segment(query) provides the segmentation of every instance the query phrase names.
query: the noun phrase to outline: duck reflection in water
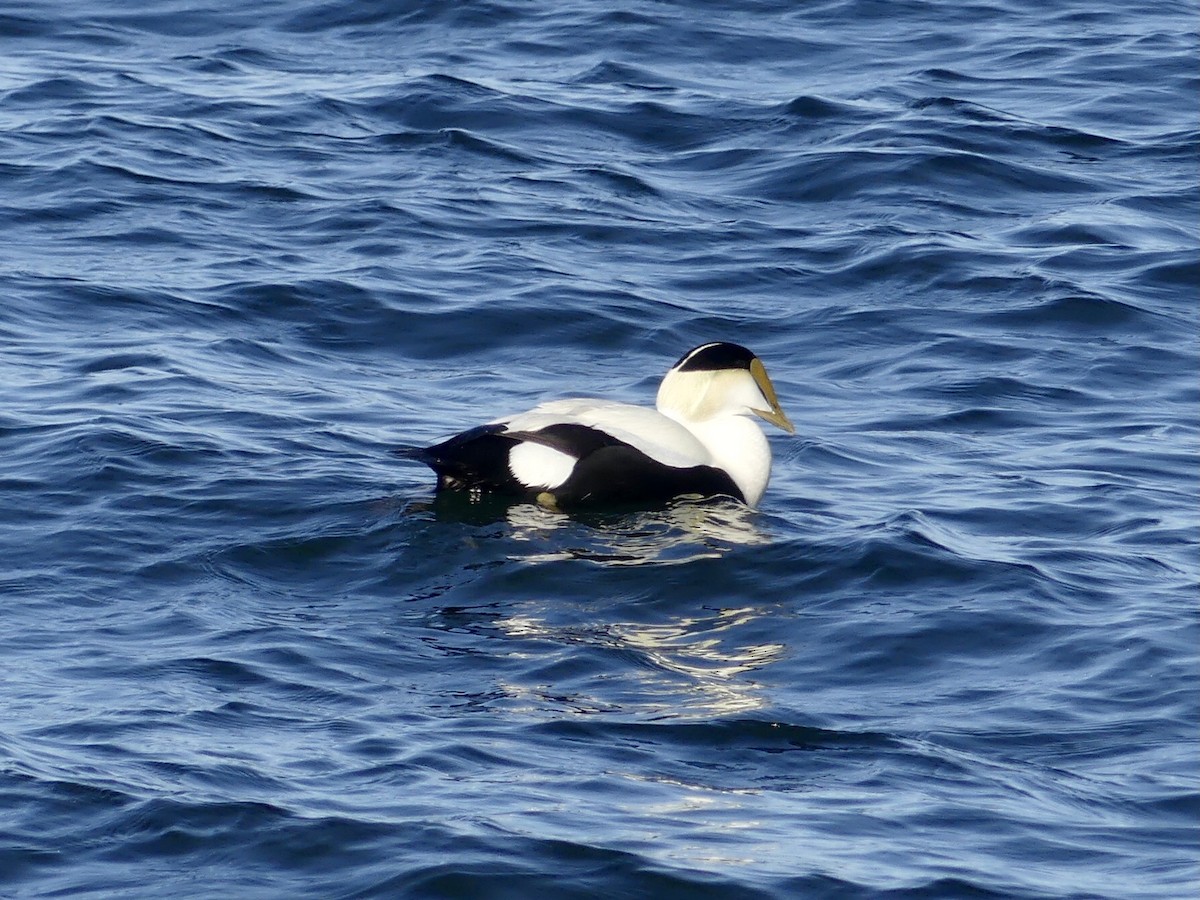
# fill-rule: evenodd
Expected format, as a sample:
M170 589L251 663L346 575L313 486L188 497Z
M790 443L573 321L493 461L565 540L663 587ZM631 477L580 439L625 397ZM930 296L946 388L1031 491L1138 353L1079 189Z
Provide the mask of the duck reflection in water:
M605 565L624 565L685 563L696 559L717 557L734 548L770 543L770 536L760 526L761 514L730 498L680 498L662 508L576 512L568 514L528 502L515 502L494 496L475 500L462 493L444 492L425 503L410 505L410 510L429 510L440 522L482 526L505 524L507 540L529 544L529 552L515 552L510 544L508 556L534 562L568 559L584 559Z
M654 622L621 621L567 625L554 623L551 617L537 613L535 600L530 602L526 611L501 618L494 624L512 638L543 640L554 644L589 645L618 654L638 664L622 667L628 680L619 691L610 676L597 685L577 684L570 691L544 684L521 684L519 678L502 685L506 695L536 707L565 705L580 712L605 709L605 698L620 693L622 712L670 719L745 715L769 703L753 673L783 657L785 645L752 639L763 630L755 625L764 612L752 607L726 608Z

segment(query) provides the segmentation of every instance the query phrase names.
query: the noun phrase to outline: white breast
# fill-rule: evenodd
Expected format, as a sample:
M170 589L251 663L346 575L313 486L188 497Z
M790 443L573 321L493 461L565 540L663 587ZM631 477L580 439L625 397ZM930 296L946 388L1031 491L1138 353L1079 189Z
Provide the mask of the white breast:
M713 464L727 472L741 491L748 506L757 506L766 489L770 475L772 459L769 443L757 423L742 415L727 415L688 425L711 452Z

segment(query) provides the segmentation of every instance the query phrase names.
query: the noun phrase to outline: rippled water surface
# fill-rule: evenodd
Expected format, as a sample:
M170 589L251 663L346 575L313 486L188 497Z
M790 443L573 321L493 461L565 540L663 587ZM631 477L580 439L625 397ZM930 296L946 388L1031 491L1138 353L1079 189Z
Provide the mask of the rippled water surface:
M241 4L32 0L0 5L0 891L11 897L1190 897L1200 888L1199 264L1197 3L1034 2L592 3L303 0ZM661 512L577 516L435 499L430 474L388 454L546 399L581 394L651 403L659 377L687 347L713 338L743 342L763 357L799 436L772 435L775 475L760 509L683 502Z

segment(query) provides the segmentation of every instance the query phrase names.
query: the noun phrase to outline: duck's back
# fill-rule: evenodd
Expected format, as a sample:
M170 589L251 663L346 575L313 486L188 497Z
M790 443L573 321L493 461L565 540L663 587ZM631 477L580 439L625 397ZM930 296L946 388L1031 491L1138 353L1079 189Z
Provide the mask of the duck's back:
M496 420L493 424L503 425L508 432L534 433L556 425L573 424L598 431L641 452L650 458L667 466L682 468L710 464L711 456L704 444L682 424L654 409L611 401L581 398L574 398L543 403L524 413Z

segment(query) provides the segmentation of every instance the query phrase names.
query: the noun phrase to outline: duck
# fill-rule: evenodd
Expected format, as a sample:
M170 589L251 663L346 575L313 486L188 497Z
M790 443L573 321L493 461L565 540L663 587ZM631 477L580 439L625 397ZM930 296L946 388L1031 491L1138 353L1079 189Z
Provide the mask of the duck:
M729 497L756 508L769 482L772 459L769 443L757 420L763 420L793 435L796 429L783 410L761 359L740 344L719 341L702 344L683 354L661 380L654 408L603 399L573 398L544 402L529 410L473 427L432 446L397 448L396 455L423 463L435 471L437 491L466 492L474 502L490 495L533 501L550 509L608 506L657 506L682 497Z

